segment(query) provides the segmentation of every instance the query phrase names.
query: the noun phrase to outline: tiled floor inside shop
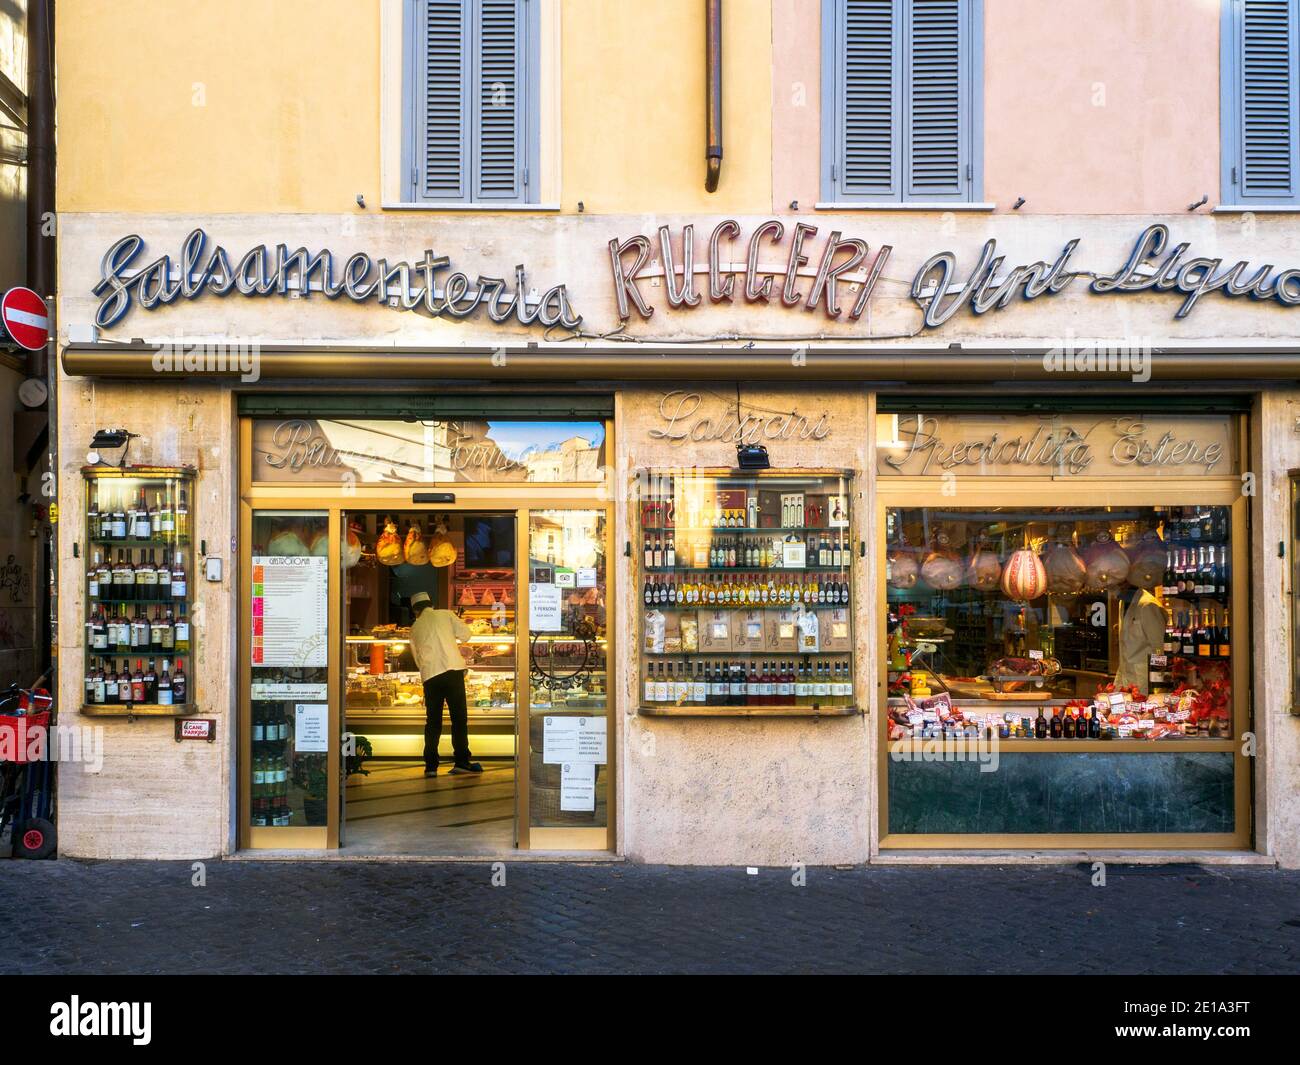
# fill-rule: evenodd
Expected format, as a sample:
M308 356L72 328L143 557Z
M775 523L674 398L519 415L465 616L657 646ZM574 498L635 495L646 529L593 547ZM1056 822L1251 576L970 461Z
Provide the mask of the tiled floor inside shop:
M347 781L343 853L358 855L453 855L500 854L514 849L515 766L512 760L480 759L484 772L477 776L446 775L451 766L444 766L437 778L425 778L421 761L371 760L364 765L369 775L354 775Z

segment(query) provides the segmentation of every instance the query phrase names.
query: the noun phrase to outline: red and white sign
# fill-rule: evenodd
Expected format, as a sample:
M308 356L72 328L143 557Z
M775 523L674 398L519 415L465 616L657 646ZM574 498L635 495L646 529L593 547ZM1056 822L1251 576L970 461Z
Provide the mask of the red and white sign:
M0 300L0 318L3 322L4 331L18 345L28 350L39 350L45 347L48 339L49 324L46 304L36 292L24 287L13 287Z

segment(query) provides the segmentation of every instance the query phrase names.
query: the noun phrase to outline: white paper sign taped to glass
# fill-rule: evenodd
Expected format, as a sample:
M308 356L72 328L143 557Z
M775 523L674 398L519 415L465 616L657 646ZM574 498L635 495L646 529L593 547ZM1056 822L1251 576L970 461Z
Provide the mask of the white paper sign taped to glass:
M328 751L328 703L316 704L295 704L295 725L294 748L296 752L316 753Z
M260 681L254 680L251 687L251 698L255 701L296 701L300 700L318 702L328 699L328 683L298 682Z
M607 722L605 716L549 715L544 718L543 749L543 763L548 764L560 764L568 762L583 762L593 764L607 764Z
M530 629L535 632L556 632L561 630L562 598L562 589L554 584L529 583L529 594Z
M592 763L568 762L560 765L561 781L560 810L574 812L595 811L595 787L596 765Z
M251 621L252 625L252 665L257 666L308 667L328 665L328 558L318 556L253 556L252 563Z

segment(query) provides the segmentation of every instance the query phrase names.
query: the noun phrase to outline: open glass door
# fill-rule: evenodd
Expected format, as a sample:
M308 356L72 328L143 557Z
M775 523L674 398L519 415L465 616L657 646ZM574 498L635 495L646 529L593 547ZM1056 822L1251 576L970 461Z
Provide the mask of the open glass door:
M509 852L516 844L515 690L518 586L516 518L514 513L403 508L344 512L342 553L342 670L344 777L343 819L348 853L458 856ZM457 649L466 666L463 677L435 686L433 707L411 643L416 600L427 597L430 609L451 612L469 631ZM457 737L459 711L445 691L458 695L463 682L465 735ZM458 744L467 744L473 772L460 771Z
M545 850L608 849L611 845L608 645L607 578L607 512L602 508L532 510L528 513L527 654L529 701L520 723L521 753L526 752L526 786L520 789L521 805L526 807L527 819L521 819L520 846Z

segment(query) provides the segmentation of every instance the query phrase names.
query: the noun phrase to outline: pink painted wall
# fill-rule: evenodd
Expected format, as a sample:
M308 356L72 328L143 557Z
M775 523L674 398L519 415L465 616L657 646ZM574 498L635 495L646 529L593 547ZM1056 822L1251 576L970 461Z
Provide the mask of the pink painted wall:
M1075 214L1153 214L1182 211L1204 194L1219 203L1219 0L985 0L984 143L984 198L1006 212L1020 195L1027 199L1020 213ZM819 198L820 94L820 0L772 0L773 210L785 213L794 199L805 209Z
M772 0L772 210L777 213L793 213L792 202L797 201L799 211L808 212L819 197L821 52L820 23L821 0Z
M1211 205L1219 200L1219 0L985 0L985 198L1005 210L1021 195L1027 199L1021 212L1147 214L1181 211L1208 192Z

